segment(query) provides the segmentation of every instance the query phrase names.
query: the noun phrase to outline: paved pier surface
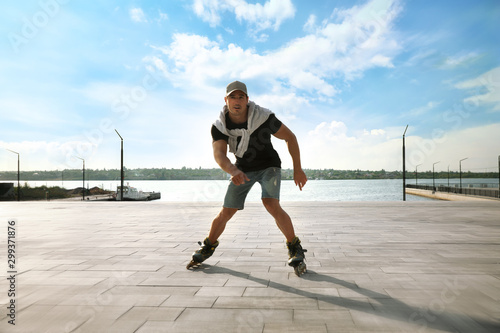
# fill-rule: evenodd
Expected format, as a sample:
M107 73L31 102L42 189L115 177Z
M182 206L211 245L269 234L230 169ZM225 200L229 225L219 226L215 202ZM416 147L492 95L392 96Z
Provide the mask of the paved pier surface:
M0 204L0 262L0 332L294 332L500 332L500 203L496 201L462 202L427 201L423 202L388 202L282 203L292 218L307 253L308 273L298 278L286 264L287 252L283 237L261 204L250 204L229 223L214 256L201 269L187 271L185 267L197 245L207 234L210 222L219 209L219 203L109 202L18 202ZM16 220L16 256L15 297L10 297L7 262L7 228L9 219ZM7 303L15 299L15 326L9 324Z
M406 188L405 191L408 194L420 196L425 197L432 199L451 201L474 201L495 200L500 203L500 199L494 197L476 196L459 194L427 190L410 188Z

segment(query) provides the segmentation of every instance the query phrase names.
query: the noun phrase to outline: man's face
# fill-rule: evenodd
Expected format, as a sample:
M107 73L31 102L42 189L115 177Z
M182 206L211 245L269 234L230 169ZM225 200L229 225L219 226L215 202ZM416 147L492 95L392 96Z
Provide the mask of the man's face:
M234 115L242 115L246 112L247 108L248 100L248 96L243 92L238 90L233 92L229 95L230 96L225 97L226 104L228 108L230 113Z

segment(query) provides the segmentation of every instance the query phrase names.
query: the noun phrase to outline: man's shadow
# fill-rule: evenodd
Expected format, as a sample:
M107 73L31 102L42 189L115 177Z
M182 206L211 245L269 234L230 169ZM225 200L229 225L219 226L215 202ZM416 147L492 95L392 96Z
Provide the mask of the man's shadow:
M295 288L281 283L252 276L248 273L239 272L226 267L203 264L195 270L208 274L223 274L249 280L260 284L264 286L322 302L328 303L338 307L366 313L387 318L392 320L411 324L416 332L422 332L429 328L440 330L444 332L460 332L463 326L470 328L476 323L478 331L496 332L500 331L500 324L479 318L474 318L458 313L451 313L442 308L438 313L431 311L427 308L422 308L409 305L386 294L360 287L354 283L342 280L329 275L325 275L309 270L299 278L309 281L325 282L335 287L341 286L351 290L371 300L355 299L344 297L325 295Z

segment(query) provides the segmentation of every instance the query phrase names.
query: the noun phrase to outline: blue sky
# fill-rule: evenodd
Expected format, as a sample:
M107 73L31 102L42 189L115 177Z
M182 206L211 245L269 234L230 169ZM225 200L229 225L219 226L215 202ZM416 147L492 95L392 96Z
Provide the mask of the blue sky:
M408 169L430 170L437 161L436 170L458 170L459 159L467 158L461 168L473 171L496 171L500 145L500 3L495 0L467 1L366 0L361 1L235 0L115 1L40 0L3 4L0 14L0 99L1 121L0 170L16 170L16 156L4 149L20 152L22 170L52 170L81 167L81 161L74 156L85 158L88 169L120 168L120 140L114 129L118 130L125 140L125 166L130 168L145 167L217 167L212 156L210 129L222 106L225 86L236 78L247 83L251 100L272 110L299 137L303 168L402 170L401 150L402 134L407 124L406 140ZM283 141L274 140L285 168L291 168L291 160Z

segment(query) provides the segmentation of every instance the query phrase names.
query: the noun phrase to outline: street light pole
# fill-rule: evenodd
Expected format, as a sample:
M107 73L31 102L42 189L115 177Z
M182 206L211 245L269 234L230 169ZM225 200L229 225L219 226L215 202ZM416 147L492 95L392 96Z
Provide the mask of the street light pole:
M84 159L77 156L73 156L83 161L83 177L82 175L83 183L83 187L82 194L83 202L85 199L85 161Z
M123 157L123 139L122 137L116 129L115 130L116 134L117 133L121 140L121 170L120 177L121 179L120 194L121 201L123 201L123 196L124 180L124 176Z
M418 166L423 165L421 164L420 164L416 166L415 172L416 182L416 187L418 184Z
M407 125L403 134L403 146L402 150L403 160L403 201L406 201L406 177L405 170L406 172L405 155L405 135L408 128L408 125Z
M435 192L436 190L435 185L435 181L434 168L435 164L437 164L441 162L439 161L434 163L433 164L433 191Z
M18 167L17 180L18 184L17 193L17 201L20 201L20 154L17 152L13 151L9 149L6 149L9 151L13 153L17 154L18 158Z
M450 185L450 167L448 164L448 188Z
M468 159L468 156L467 158L461 159L459 162L459 170L460 186L460 191L461 195L463 193L462 188L462 175L461 166L461 162Z

